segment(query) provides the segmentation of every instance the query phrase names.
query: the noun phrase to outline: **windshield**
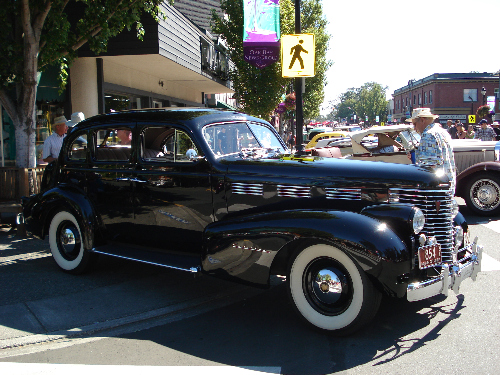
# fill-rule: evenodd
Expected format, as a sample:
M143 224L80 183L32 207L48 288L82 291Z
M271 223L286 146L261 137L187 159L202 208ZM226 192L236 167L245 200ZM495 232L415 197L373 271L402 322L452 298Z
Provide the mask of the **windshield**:
M286 148L283 142L275 132L270 127L265 124L257 123L244 122L240 123L232 123L220 124L208 126L203 129L203 135L205 140L214 154L219 156L224 155L241 153L245 154L254 152L256 150L264 151L266 155L277 153L284 153Z
M413 129L410 129L403 131L398 135L401 140L401 142L404 146L407 151L410 151L416 148L420 142L420 134L419 134Z

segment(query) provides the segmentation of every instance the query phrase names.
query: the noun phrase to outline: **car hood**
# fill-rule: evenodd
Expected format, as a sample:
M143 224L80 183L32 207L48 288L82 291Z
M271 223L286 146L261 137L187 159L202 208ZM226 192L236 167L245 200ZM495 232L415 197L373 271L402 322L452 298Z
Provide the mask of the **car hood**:
M285 184L295 184L331 186L353 186L378 187L382 186L430 188L436 187L441 184L448 183L447 177L439 176L430 168L419 167L415 165L410 165L381 162L362 161L332 158L308 157L303 158L285 157L278 159L225 159L220 162L226 166L228 175L235 177L239 175L245 175L247 180L252 179L265 180Z

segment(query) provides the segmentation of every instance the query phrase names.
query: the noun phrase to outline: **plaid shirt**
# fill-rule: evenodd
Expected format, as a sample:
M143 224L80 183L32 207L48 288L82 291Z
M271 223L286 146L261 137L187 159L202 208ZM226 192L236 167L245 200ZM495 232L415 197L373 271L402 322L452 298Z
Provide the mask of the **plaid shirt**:
M422 134L420 143L416 151L416 165L433 166L440 166L448 177L451 184L451 188L454 193L456 185L456 169L452 146L451 145L451 137L449 133L438 124L433 123L426 127Z
M496 134L493 129L489 126L487 126L484 130L481 126L475 133L475 139L479 139L482 141L491 141L496 139Z

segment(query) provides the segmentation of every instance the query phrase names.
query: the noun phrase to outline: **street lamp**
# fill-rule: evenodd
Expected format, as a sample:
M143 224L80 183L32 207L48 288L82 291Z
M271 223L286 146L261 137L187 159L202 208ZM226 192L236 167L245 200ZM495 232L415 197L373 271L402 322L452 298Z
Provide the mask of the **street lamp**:
M483 86L481 90L481 93L483 97L483 105L485 105L485 100L486 90L484 86Z

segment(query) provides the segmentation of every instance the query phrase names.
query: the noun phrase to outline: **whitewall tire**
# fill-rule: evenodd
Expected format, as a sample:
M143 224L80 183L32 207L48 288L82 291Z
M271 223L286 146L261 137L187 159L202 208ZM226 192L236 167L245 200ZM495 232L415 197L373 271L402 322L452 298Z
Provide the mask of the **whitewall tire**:
M66 211L59 211L52 219L49 229L49 242L52 255L55 261L60 268L66 272L78 274L84 272L90 264L91 254L84 249L82 233L78 222L72 214Z
M344 252L335 247L323 244L317 244L302 250L293 260L289 268L287 280L289 294L296 310L309 324L321 330L325 330L339 335L352 333L368 322L377 312L380 302L381 295L358 265Z

